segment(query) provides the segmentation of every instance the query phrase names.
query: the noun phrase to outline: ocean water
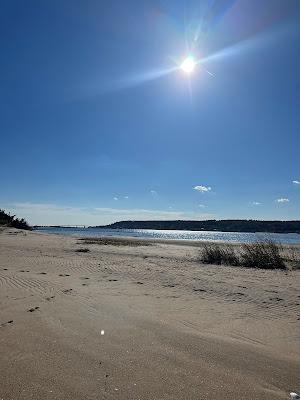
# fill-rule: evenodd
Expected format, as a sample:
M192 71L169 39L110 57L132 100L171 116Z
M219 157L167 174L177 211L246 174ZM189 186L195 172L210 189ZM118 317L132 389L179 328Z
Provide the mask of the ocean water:
M130 229L123 229L79 228L63 227L59 228L53 227L42 227L35 230L37 231L47 233L67 235L71 236L90 237L129 237L142 238L161 239L182 240L217 241L240 242L253 242L260 239L271 239L279 243L286 244L300 244L300 234L290 233L291 234L268 233L251 233L229 232L207 231L193 231L171 230Z

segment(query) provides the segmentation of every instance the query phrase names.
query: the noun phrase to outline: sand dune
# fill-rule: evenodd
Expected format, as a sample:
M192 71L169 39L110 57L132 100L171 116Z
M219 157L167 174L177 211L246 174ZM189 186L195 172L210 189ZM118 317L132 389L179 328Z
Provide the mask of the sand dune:
M199 248L181 243L141 242L133 246L126 242L122 246L118 243L86 244L75 238L6 229L0 233L0 377L0 399L8 400L27 399L189 399L263 400L288 399L290 391L300 391L300 294L299 289L300 271L268 271L230 267L202 265L197 261ZM87 253L76 251L88 247Z

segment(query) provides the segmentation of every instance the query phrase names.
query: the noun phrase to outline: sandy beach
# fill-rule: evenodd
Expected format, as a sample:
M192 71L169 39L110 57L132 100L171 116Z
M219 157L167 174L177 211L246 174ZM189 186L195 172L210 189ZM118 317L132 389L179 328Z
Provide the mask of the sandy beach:
M29 399L71 399L112 399L133 400L186 399L263 400L288 399L291 391L300 392L300 271L262 270L223 266L202 265L199 261L199 247L183 243L129 241L86 244L77 238L8 229L0 231L0 399L7 400Z

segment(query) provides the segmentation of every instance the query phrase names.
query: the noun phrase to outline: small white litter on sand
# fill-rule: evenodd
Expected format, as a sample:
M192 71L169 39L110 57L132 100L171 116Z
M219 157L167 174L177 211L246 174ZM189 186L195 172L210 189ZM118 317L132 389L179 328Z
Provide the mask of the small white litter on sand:
M292 400L296 400L300 399L300 397L297 393L293 392L290 393L291 399Z

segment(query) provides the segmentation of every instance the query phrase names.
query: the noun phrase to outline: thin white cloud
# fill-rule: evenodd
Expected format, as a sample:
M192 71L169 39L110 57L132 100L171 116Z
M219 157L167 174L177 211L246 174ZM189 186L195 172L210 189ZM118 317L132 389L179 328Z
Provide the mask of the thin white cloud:
M261 205L262 203L255 201L254 200L251 204L255 206Z
M205 208L207 206L203 204L198 204L198 207L203 208Z
M26 218L30 224L35 225L105 225L114 222L124 220L163 220L194 219L198 220L209 219L215 219L216 215L212 214L191 212L178 210L128 209L97 207L88 208L82 207L76 207L52 204L40 203L29 203L14 203L10 205L4 205L3 208L15 215Z
M211 191L211 187L202 185L198 185L192 188L197 191L202 192L202 193Z
M114 197L113 200L117 201L118 199L118 197Z
M153 190L150 190L150 193L153 195L157 195L157 191Z
M278 198L276 201L279 203L288 203L290 200L287 198Z
M124 199L129 199L129 196L126 195L125 197L124 195Z
M296 185L300 185L300 181L297 180L293 180L292 183Z

